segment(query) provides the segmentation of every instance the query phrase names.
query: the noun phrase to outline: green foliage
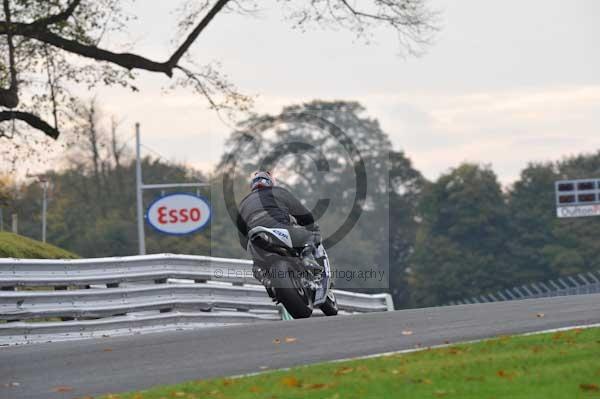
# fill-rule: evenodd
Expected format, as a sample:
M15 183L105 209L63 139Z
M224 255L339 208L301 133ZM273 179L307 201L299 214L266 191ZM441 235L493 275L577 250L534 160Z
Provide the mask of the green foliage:
M502 192L494 174L490 169L468 164L460 166L428 186L419 203L420 216L423 222L418 232L416 251L411 260L412 272L409 278L413 304L420 306L435 305L492 292L502 288L550 279L599 269L596 260L600 255L600 246L596 233L600 228L600 220L596 218L562 219L556 218L554 184L559 179L599 178L600 174L600 153L566 158L558 162L531 164L523 170L520 178L506 193Z
M11 183L11 179L7 176L0 175L0 206L4 206L8 204L12 196Z
M511 279L509 264L505 258L508 217L503 195L495 174L489 168L471 164L463 164L449 173L440 177L437 182L428 185L423 194L420 206L420 214L422 221L417 238L415 254L412 260L411 274L410 278L414 288L413 299L417 305L435 305L500 288Z
M96 257L134 255L138 253L135 205L135 164L130 160L125 166L104 168L99 187L93 173L84 169L72 169L59 173L48 174L53 184L48 207L48 241L77 253L84 257ZM191 236L177 238L166 236L146 227L146 244L148 253L160 253L165 252L206 255L210 253L210 229ZM41 234L41 191L36 182L23 189L20 197L8 211L19 213L19 228L21 233L30 237L39 238ZM148 159L143 160L144 180L156 183L206 181L203 176L182 167ZM144 202L147 206L160 192L146 191L144 195Z
M366 111L359 103L342 101L317 101L285 107L279 115L257 115L242 123L227 142L227 150L218 169L226 171L235 167L237 171L235 177L240 193L248 192L246 178L253 171L259 169L273 170L280 184L286 185L310 208L316 207L318 198L329 200L325 212L316 212L324 238L330 237L348 218L359 214L352 206L360 188L365 188L366 198L361 205L362 211L355 225L343 239L327 249L334 268L341 272L370 269L384 272L400 302L407 289L405 275L408 257L412 250L416 225L414 218L416 202L424 181L420 173L413 168L409 159L401 152L394 151L388 136L381 128L377 120L365 115ZM378 282L372 281L363 282L340 279L337 283L338 288L376 288ZM357 159L364 163L366 182L358 182L355 167Z
M42 259L74 259L79 257L73 253L54 246L47 244L25 237L11 233L5 232L0 232L0 258L4 258L8 257L13 258Z
M594 218L560 219L556 217L555 208L554 181L562 179L600 178L600 153L567 158L555 163L531 164L521 173L521 178L508 193L509 207L511 218L511 236L515 238L510 243L510 250L516 270L515 281L528 281L553 278L562 275L567 275L599 269L596 259L600 256L600 244L597 239L597 232L600 227L600 219Z

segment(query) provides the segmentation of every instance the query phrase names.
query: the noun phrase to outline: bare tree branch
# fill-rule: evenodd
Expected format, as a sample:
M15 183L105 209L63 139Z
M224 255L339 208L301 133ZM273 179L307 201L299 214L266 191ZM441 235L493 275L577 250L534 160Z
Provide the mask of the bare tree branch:
M46 68L48 83L50 94L50 98L52 102L52 112L54 121L54 125L55 129L58 129L58 116L56 95L54 75L55 75L54 66L50 53L47 46L44 46L44 51L46 59Z
M176 66L181 58L187 51L200 34L208 25L213 19L222 9L230 0L219 0L189 35L179 48L175 52L170 58L167 63L169 65L173 68Z
M136 54L128 53L117 53L73 40L65 38L47 29L41 20L29 24L21 23L13 23L9 21L0 21L0 34L10 35L15 34L25 36L79 55L101 61L106 61L120 66L129 70L136 69L141 69L153 72L161 72L172 78L174 68L200 34L212 20L230 0L219 0L215 5L190 34L182 44L166 62L157 62ZM46 20L54 21L58 19L58 15L67 15L68 11L75 8L79 4L77 0L71 3L69 9ZM0 105L6 104L0 97Z
M16 111L0 111L0 122L12 120L20 120L30 125L30 126L43 132L50 137L56 139L60 134L58 130L47 123L34 114L28 112Z
M65 21L72 15L81 2L81 0L73 0L68 6L65 10L57 14L51 15L47 17L38 19L32 23L32 25L41 26L45 26L54 24Z
M0 103L6 107L12 109L18 106L19 101L18 92L18 84L17 73L15 63L15 50L13 40L13 33L9 30L7 33L9 63L10 85L8 89L0 89ZM9 0L3 0L4 13L8 24L11 24L11 16Z
M106 61L120 66L129 70L134 69L143 69L149 71L163 73L170 77L172 76L172 69L167 62L157 62L135 54L129 53L116 53L94 46L81 43L77 41L64 38L46 29L40 30L32 30L23 35L57 47L69 52L100 61Z
M114 52L100 47L98 39L90 37L100 28L104 31L99 21L114 12L120 16L120 9L109 2L96 6L96 2L84 2L80 0L65 0L53 2L38 2L2 0L4 8L4 20L0 20L0 36L7 36L10 81L9 88L0 88L0 106L10 110L0 112L0 122L17 119L37 128L51 137L58 137L57 105L62 88L56 83L60 75L68 76L65 80L85 81L92 86L102 78L105 84L120 84L126 87L133 76L117 67L123 68L128 71L136 69L164 74L170 78L176 73L183 78L175 83L179 86L191 87L203 95L214 109L248 109L249 97L239 94L225 78L210 67L195 71L180 64L194 43L216 16L226 8L236 11L236 7L246 12L239 0L204 0L185 22L185 30L194 27L167 60L160 62L129 52ZM313 22L324 24L335 23L361 35L369 28L379 25L386 25L396 30L402 43L411 51L411 44L422 46L428 44L428 33L436 28L431 24L432 15L425 6L425 0L298 0L290 18L298 20L297 25ZM26 88L32 83L30 78L20 81L18 77L28 76L31 72L39 73L40 58L46 56L46 73L50 87L50 100L53 104L54 128L30 112L12 112L20 103L18 85ZM74 54L100 62L87 70L71 67L70 61L66 61L68 54ZM40 51L45 46L54 46L57 63L56 67L45 48L45 53ZM34 22L20 22L11 20L11 7L15 16L26 16ZM47 4L65 4L56 13L50 14ZM24 51L31 51L34 55L30 63ZM223 95L226 101L217 101L214 95ZM85 71L99 72L90 78ZM24 50L20 47L19 40L26 45ZM16 54L13 39L18 43ZM30 106L26 107L39 112L38 108ZM278 0L289 4L292 0ZM32 12L28 11L34 6L38 7Z
M79 4L81 0L74 0L64 12L28 24L22 23L12 23L8 21L0 21L0 34L17 34L29 37L79 55L101 61L107 61L127 69L141 69L153 72L161 72L172 78L173 71L182 57L201 33L230 0L219 0L180 46L166 62L157 62L136 54L128 53L116 53L94 46L81 43L77 41L65 38L48 30L45 25L58 22L67 18L71 15Z

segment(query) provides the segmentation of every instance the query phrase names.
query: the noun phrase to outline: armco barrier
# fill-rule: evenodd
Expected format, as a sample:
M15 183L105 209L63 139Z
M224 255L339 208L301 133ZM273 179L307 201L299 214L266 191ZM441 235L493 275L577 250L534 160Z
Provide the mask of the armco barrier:
M4 345L118 335L274 320L281 320L278 309L252 277L251 262L246 260L167 254L158 255L74 260L44 260L0 259L0 345ZM371 295L335 290L341 313L358 313L394 310L390 294Z
M446 305L474 304L478 303L495 302L548 297L578 295L600 293L600 272L588 272L570 276L562 277L552 280L513 287L499 291L478 296L450 302Z

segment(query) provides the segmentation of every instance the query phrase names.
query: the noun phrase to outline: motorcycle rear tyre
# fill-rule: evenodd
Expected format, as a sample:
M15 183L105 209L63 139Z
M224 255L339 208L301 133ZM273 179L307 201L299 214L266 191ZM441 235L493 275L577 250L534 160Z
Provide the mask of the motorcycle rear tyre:
M272 270L274 278L272 282L276 293L277 298L284 306L288 312L294 319L307 318L311 316L313 311L312 294L304 287L302 287L298 274L291 266L284 262L281 262L274 265Z

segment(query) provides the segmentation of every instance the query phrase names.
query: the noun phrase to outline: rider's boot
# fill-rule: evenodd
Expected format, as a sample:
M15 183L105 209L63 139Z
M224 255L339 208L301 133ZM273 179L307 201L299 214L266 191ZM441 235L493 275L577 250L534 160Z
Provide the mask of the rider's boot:
M318 262L315 257L316 247L312 244L307 244L303 249L300 255L302 262L304 267L309 270L313 270L321 273L324 269Z
M264 272L262 268L258 265L255 262L252 267L253 277L260 282L263 283L264 276Z

